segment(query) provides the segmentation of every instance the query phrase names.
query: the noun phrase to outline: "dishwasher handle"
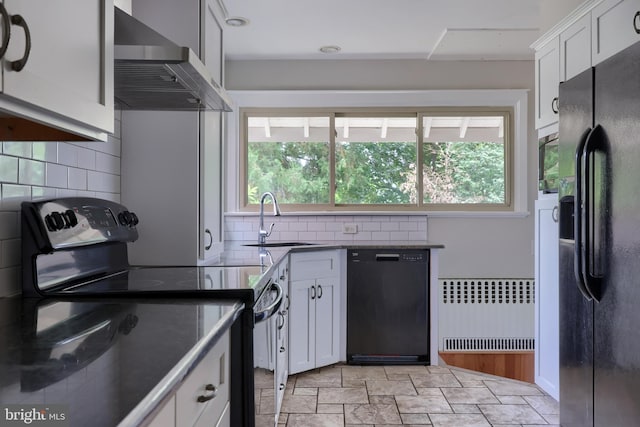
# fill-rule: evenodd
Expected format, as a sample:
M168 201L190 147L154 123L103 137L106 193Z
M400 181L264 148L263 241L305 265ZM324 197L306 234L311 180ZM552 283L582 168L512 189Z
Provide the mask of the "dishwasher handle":
M378 261L399 261L400 259L400 254L396 253L380 253L375 255L375 260Z

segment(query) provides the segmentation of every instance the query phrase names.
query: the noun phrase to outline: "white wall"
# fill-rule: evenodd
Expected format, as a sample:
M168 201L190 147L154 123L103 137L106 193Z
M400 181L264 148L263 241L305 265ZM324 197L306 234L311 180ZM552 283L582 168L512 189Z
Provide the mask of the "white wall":
M534 66L532 61L430 61L422 60L368 61L344 60L317 61L227 61L226 70L227 90L289 90L293 89L322 90L417 90L470 89L528 89L528 124L527 169L528 184L527 206L530 213L533 209L533 203L537 194L537 139L533 125ZM433 242L442 243L447 247L440 255L440 277L533 278L533 216L523 218L511 217L506 218L440 217L427 217L427 229L419 234ZM226 237L232 239L248 237L255 231L252 222L258 222L256 217L226 216ZM295 229L303 229L315 221L315 217L298 216L289 220L288 228L295 222ZM346 218L330 214L328 220L336 222L358 222L358 217ZM226 177L237 173L236 165L227 164ZM395 222L393 216L375 217L378 222ZM238 228L251 230L243 235ZM287 234L287 238L294 238L294 234ZM235 151L235 146L226 148Z
M580 5L586 1L584 0L540 0L540 34L541 36L552 27L558 23L561 19L568 15Z
M0 298L18 293L21 289L21 254L20 205L22 201L45 197L87 196L120 201L120 113L116 110L115 134L106 142L0 142Z

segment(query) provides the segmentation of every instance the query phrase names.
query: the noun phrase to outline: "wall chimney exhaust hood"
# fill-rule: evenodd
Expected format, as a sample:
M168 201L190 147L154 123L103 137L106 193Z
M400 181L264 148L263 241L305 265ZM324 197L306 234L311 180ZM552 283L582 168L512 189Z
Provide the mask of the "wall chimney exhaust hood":
M205 66L190 48L177 45L125 12L115 6L114 27L114 95L116 108L127 110L150 110L195 111L203 110L232 111L230 99L223 89L213 79Z

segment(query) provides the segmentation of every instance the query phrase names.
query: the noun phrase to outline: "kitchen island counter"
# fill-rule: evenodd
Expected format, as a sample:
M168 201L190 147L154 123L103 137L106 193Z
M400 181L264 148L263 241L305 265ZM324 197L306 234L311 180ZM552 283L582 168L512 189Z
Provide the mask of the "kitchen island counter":
M0 406L13 411L50 408L49 413L62 413L70 426L130 426L146 422L157 413L202 359L216 344L243 312L244 304L237 300L222 300L104 299L61 301L52 299L0 298Z

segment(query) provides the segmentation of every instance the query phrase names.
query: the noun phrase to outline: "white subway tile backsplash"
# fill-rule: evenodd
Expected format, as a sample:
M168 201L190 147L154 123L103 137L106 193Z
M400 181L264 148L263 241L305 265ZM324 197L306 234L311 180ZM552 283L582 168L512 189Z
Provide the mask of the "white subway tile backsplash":
M100 172L92 171L88 171L87 177L88 181L87 189L89 190L103 192L120 193L120 176L112 174Z
M26 158L32 158L32 142L3 142L3 153L14 156Z
M55 188L45 187L32 187L32 198L36 199L39 198L51 198L56 197L57 193Z
M289 231L291 231L304 232L308 230L306 222L290 222L288 227Z
M10 156L0 155L0 182L17 183L18 181L18 158Z
M38 160L55 163L57 162L57 142L32 142L32 157L34 160Z
M114 156L109 154L97 152L96 155L95 170L114 174L120 174L120 166L119 157Z
M378 222L363 222L362 225L361 230L364 231L380 231L381 229L381 224Z
M78 148L78 167L89 170L96 170L96 152L93 150L85 148Z
M327 223L326 224L326 231L337 232L342 232L343 227L342 222L338 223L339 222L329 222Z
M276 224L270 240L329 241L367 241L378 240L423 241L427 240L427 216L399 215L327 215L286 215L282 217L269 219L265 217L266 226L272 222ZM258 224L258 216L236 217L230 216L225 218L225 239L230 241L237 240L256 240ZM356 224L358 232L354 234L343 234L343 227L345 223Z
M67 167L59 164L47 163L46 166L46 186L51 187L66 188L68 184L68 178Z
M314 218L314 221L307 224L307 227L308 231L322 232L326 231L326 224L321 222L316 222Z
M81 196L96 197L120 202L120 162L121 144L119 135L120 126L119 119L116 123L117 137L110 137L108 142L0 142L0 174L0 298L19 293L21 288L21 271L20 206L22 201L38 198Z
M413 221L409 222L408 221L404 221L399 223L399 230L408 231L417 231L418 229L418 223Z
M69 189L56 189L56 197L60 198L65 197L75 197L79 194L77 190Z
M87 190L87 171L83 169L72 168L68 168L68 187L72 189L83 190Z
M18 181L20 184L35 185L44 185L45 181L45 163L38 161L21 158L19 160L19 172Z
M396 222L388 222L384 223L381 223L381 226L380 231L395 231L399 230L399 224Z
M58 163L69 166L78 167L78 147L72 144L68 143L58 143Z
M16 211L20 209L21 202L27 200L31 200L31 187L22 185L6 184L2 183L2 204L1 206L3 211Z

